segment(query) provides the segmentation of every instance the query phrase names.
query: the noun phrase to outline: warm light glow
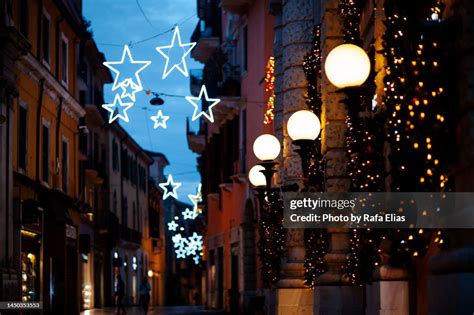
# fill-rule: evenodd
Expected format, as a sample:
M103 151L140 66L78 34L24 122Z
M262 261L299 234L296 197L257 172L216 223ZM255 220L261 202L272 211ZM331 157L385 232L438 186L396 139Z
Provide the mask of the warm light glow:
M352 44L343 44L333 49L328 55L325 62L325 72L330 82L338 88L353 87L362 85L367 79L369 75L371 66L369 58L366 52L361 48Z
M292 140L315 140L318 136L320 132L320 122L317 116L312 112L308 110L300 110L291 115L287 123L287 130L289 135Z
M254 165L250 170L248 175L250 183L255 187L267 186L266 185L266 179L264 175L261 171L264 170L264 167L260 165Z
M147 272L148 276L148 277L152 278L153 276L153 271L152 270L148 270L148 274Z
M253 145L253 150L255 155L259 160L264 161L273 160L277 158L280 152L280 144L277 138L270 134L263 134L256 139Z

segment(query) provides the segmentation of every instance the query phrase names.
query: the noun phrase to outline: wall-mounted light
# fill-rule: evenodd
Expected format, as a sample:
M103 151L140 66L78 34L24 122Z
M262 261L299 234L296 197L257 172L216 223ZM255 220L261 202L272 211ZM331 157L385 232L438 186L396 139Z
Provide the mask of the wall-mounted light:
M326 58L325 65L324 65L326 76L333 85L339 88L355 87L360 86L366 81L370 73L371 66L370 64L370 60L366 52L358 46L353 44L343 44L338 46L331 51Z
M264 134L257 137L253 145L253 149L255 156L262 162L258 164L264 169L259 171L264 175L266 182L266 186L268 189L271 188L272 176L277 171L273 168L279 163L274 160L278 157L281 148L279 140L274 136L270 134Z
M287 125L287 130L293 144L299 148L294 151L298 153L301 159L301 163L303 174L305 178L308 176L308 170L311 158L311 154L316 150L316 145L315 141L320 133L320 122L318 117L312 112L308 110L301 110L292 114L288 120Z
M265 187L266 185L266 179L263 173L261 172L265 170L265 168L261 165L254 165L250 170L248 175L250 183L255 187Z

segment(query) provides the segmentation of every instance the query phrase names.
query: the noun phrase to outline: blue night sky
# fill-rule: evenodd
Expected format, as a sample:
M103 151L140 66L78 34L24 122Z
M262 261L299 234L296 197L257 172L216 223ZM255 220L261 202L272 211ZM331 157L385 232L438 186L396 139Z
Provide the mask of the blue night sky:
M145 39L171 29L175 24L179 24L182 43L188 43L192 33L198 21L196 14L196 0L138 0L147 18L142 14L136 0L83 0L83 14L86 20L91 21L91 28L96 42L100 50L105 54L107 61L120 61L124 44ZM144 149L164 153L170 162L170 166L165 169L165 174L172 174L175 181L183 183L177 191L180 200L188 202L187 194L195 193L200 177L196 167L196 155L188 149L186 138L186 117L192 117L193 107L183 98L163 97L166 103L162 106L151 106L148 101L153 97L142 92L136 93L136 101L134 106L128 111L129 123L123 121L119 122ZM166 79L162 81L162 76L166 60L156 51L156 47L171 44L173 32L172 31L142 43L130 46L133 59L138 61L147 60L153 62L139 74L145 90L177 95L190 95L189 79L175 69ZM171 116L167 123L167 129L160 128L153 129L154 122L149 117L156 115L158 108L162 110L164 115ZM115 92L122 89L111 92L112 84L105 86L104 90L106 103L113 102ZM202 65L193 60L189 53L185 60L189 69L202 68ZM180 50L170 49L170 65L181 57ZM190 126L196 130L197 121Z

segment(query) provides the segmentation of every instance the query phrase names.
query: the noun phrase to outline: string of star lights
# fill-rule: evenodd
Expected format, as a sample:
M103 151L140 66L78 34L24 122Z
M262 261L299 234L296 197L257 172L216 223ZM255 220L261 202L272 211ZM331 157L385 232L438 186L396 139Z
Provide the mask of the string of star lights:
M199 264L203 254L203 236L194 231L193 230L192 235L187 237L183 234L189 225L189 221L194 221L201 213L197 204L202 200L201 187L203 186L199 183L196 195L188 194L188 197L191 201L193 205L192 209L187 208L181 212L181 218L179 215L175 215L171 221L167 223L168 229L170 232L174 232L171 238L176 256L177 259L184 259L191 257L195 264ZM165 192L167 195L177 199L177 194L173 194L179 183L174 183L170 174L166 183L158 184ZM169 186L173 187L172 189L172 193L169 193ZM169 198L164 196L163 199Z
M274 91L275 73L275 60L273 56L270 56L266 66L265 85L265 91L269 93L268 99L266 105L266 110L264 116L264 124L268 125L272 123L274 119L274 107L275 95Z

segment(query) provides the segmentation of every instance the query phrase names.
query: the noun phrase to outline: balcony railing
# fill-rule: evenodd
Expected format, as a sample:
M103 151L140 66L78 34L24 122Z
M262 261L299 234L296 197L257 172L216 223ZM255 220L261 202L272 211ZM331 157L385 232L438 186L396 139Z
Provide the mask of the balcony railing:
M121 225L120 230L120 238L125 241L133 243L140 244L142 240L142 233L138 231L131 229L123 225Z
M196 60L202 63L206 63L206 62L212 54L220 45L220 29L217 25L213 26L209 24L207 24L204 20L200 20L197 24L195 29L190 40L197 43L195 47L191 52L191 56Z
M245 13L250 7L254 1L255 0L222 0L221 4L223 9L224 9L230 12L240 14Z

